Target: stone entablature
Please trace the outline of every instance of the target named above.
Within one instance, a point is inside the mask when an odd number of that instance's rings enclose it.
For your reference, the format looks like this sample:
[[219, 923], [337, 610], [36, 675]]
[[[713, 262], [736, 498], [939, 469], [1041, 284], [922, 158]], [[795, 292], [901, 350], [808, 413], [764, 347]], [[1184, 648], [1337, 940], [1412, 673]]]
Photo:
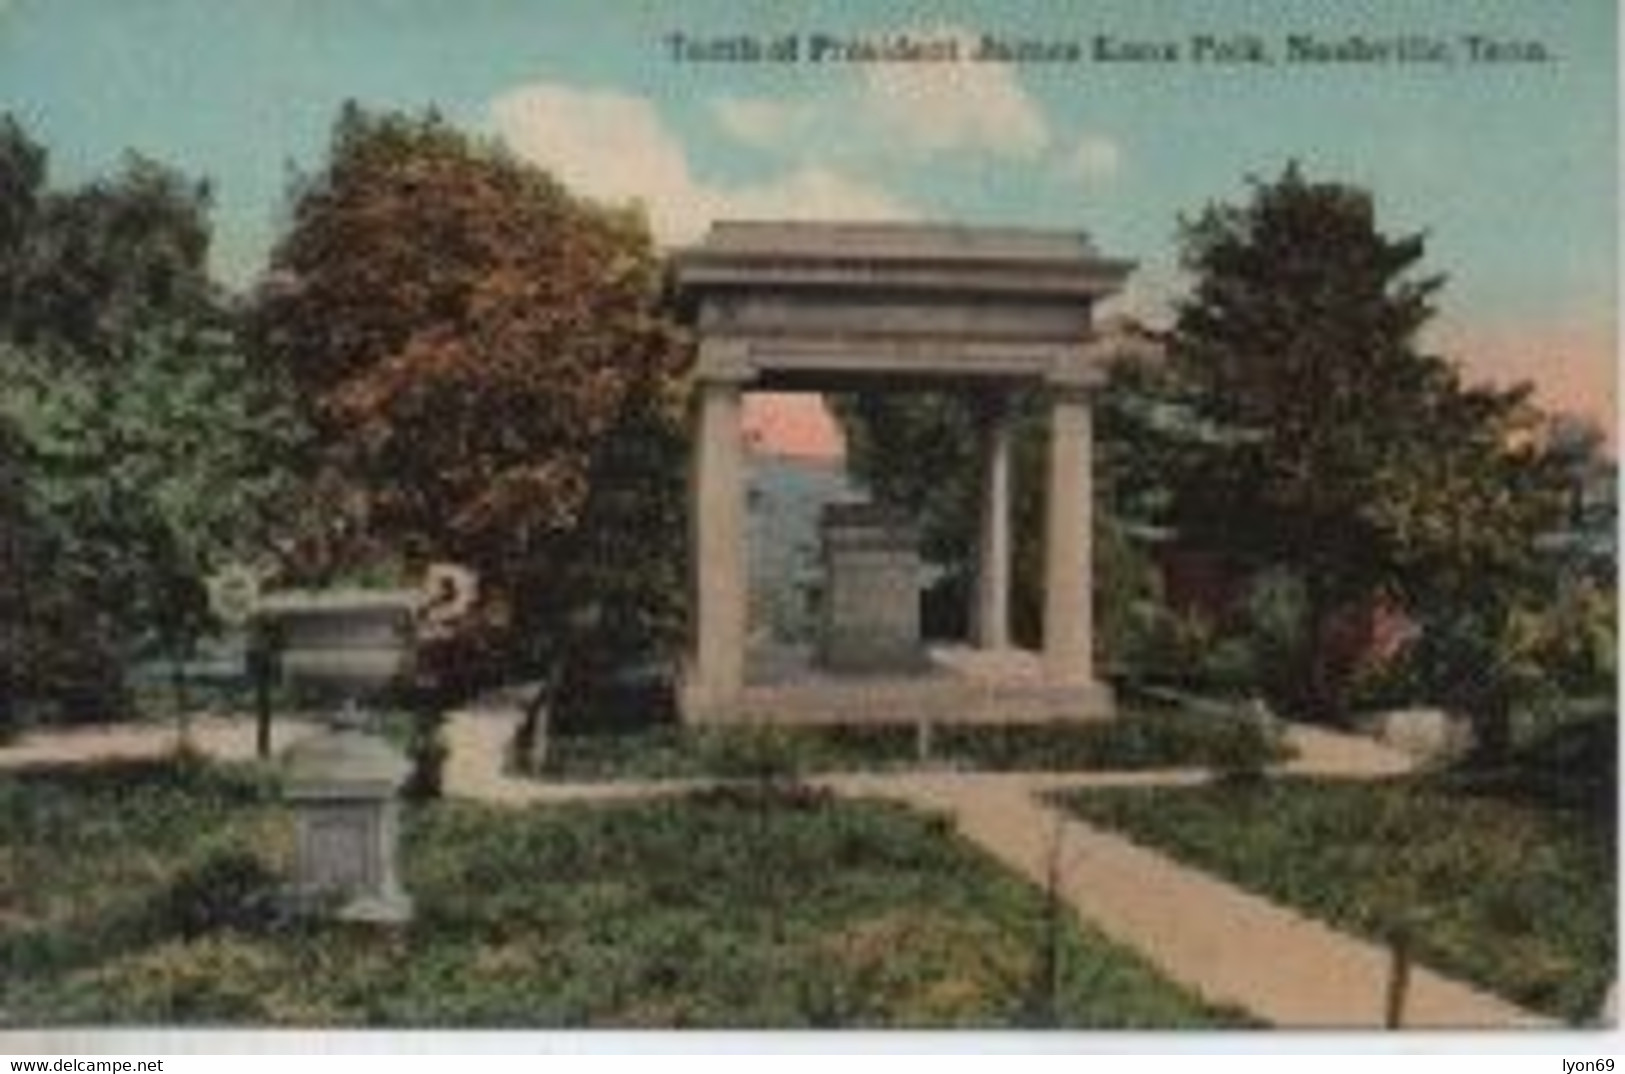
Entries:
[[956, 286], [967, 280], [985, 282], [989, 288], [1006, 292], [1092, 294], [1111, 292], [1132, 268], [1132, 263], [1100, 256], [1084, 233], [1005, 227], [975, 227], [951, 224], [757, 221], [724, 221], [713, 225], [703, 244], [681, 253], [685, 274], [704, 283], [740, 282], [778, 287], [796, 283], [866, 282], [870, 274], [880, 274], [889, 288]]
[[726, 362], [702, 347], [697, 376], [729, 376], [743, 362], [752, 375], [773, 381], [778, 374], [857, 374], [1075, 379], [1076, 367], [1089, 363], [1082, 344], [1089, 338], [1092, 303], [1118, 290], [1132, 265], [1099, 256], [1082, 234], [933, 225], [717, 223], [704, 243], [676, 255], [674, 277], [679, 305], [711, 346], [727, 349]]
[[876, 380], [958, 383], [986, 382], [989, 388], [1021, 381], [1090, 388], [1104, 382], [1109, 355], [1089, 344], [1077, 345], [1011, 341], [993, 344], [956, 340], [876, 339], [853, 336], [827, 339], [792, 338], [743, 340], [719, 339], [701, 344], [693, 375], [700, 382], [732, 382], [767, 389], [838, 390]]
[[864, 337], [902, 337], [921, 340], [1050, 340], [1081, 337], [1088, 329], [1087, 311], [1073, 302], [1025, 302], [1012, 299], [991, 300], [986, 294], [960, 295], [952, 292], [930, 299], [899, 295], [878, 303], [860, 293], [811, 292], [793, 297], [719, 294], [708, 297], [701, 308], [697, 327], [706, 332], [752, 338], [817, 335], [839, 338]]

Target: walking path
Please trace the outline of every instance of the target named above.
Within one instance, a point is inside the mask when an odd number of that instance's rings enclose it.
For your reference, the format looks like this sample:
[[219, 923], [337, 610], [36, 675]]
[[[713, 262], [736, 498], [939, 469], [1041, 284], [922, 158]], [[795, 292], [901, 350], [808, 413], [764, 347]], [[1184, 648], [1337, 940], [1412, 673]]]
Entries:
[[[1025, 778], [903, 776], [886, 781], [843, 778], [832, 782], [842, 793], [875, 793], [953, 815], [960, 833], [1033, 882], [1046, 885], [1054, 857], [1058, 891], [1079, 914], [1117, 940], [1131, 946], [1166, 975], [1191, 987], [1212, 1001], [1234, 1003], [1279, 1027], [1367, 1029], [1383, 1027], [1391, 957], [1383, 947], [1348, 935], [1046, 805], [1035, 791], [1062, 786], [1083, 787], [1109, 782], [1085, 777], [1038, 782]], [[1553, 1024], [1491, 995], [1419, 966], [1412, 968], [1405, 1007], [1405, 1026], [1440, 1029], [1530, 1027]]]
[[[1390, 967], [1387, 949], [1336, 930], [1079, 820], [1046, 803], [1045, 793], [1069, 788], [1200, 783], [1205, 772], [1181, 770], [1128, 773], [996, 773], [918, 772], [831, 775], [810, 781], [846, 796], [887, 798], [951, 815], [963, 835], [1027, 879], [1045, 885], [1054, 860], [1057, 890], [1080, 915], [1210, 1001], [1236, 1004], [1279, 1027], [1365, 1029], [1382, 1027]], [[454, 796], [511, 804], [620, 799], [685, 792], [709, 781], [632, 781], [564, 784], [508, 776], [502, 760], [517, 717], [509, 711], [461, 711], [448, 720], [445, 789]], [[1417, 965], [1411, 970], [1405, 1021], [1407, 1027], [1463, 1029], [1554, 1026], [1550, 1021], [1462, 983]], [[176, 730], [147, 727], [88, 729], [28, 737], [0, 751], [0, 767], [158, 755], [176, 746]], [[1411, 758], [1371, 741], [1295, 726], [1289, 733], [1299, 755], [1286, 769], [1295, 773], [1347, 778], [1374, 778], [1407, 771]], [[253, 756], [253, 721], [209, 718], [194, 721], [190, 737], [199, 750], [229, 759]], [[279, 718], [274, 727], [277, 749], [307, 731], [310, 725]]]
[[[0, 770], [38, 765], [82, 763], [99, 761], [149, 759], [175, 752], [182, 741], [176, 724], [132, 723], [90, 726], [26, 733], [14, 742], [0, 749]], [[256, 756], [256, 725], [250, 717], [203, 716], [191, 719], [187, 737], [195, 750], [220, 759], [243, 760]], [[314, 729], [310, 721], [279, 716], [272, 724], [273, 754]]]

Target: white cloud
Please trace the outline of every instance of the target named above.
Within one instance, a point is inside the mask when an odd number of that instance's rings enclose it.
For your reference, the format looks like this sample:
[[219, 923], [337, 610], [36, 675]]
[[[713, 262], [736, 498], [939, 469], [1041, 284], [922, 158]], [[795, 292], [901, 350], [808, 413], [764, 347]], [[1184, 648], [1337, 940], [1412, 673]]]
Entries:
[[653, 205], [669, 194], [686, 190], [692, 183], [684, 148], [666, 128], [648, 100], [621, 93], [580, 89], [561, 84], [535, 83], [507, 93], [490, 105], [497, 131], [517, 154], [552, 171], [562, 182], [603, 199], [622, 202], [641, 197]]
[[[927, 153], [962, 151], [985, 152], [1004, 157], [1034, 157], [1048, 148], [1051, 135], [1041, 109], [1015, 78], [1014, 65], [963, 61], [957, 62], [884, 63], [868, 64], [863, 73], [862, 101], [856, 117], [878, 124], [890, 144]], [[916, 35], [926, 39], [959, 38], [962, 56], [975, 49], [975, 35], [960, 27], [935, 27]]]
[[707, 192], [715, 208], [713, 217], [798, 219], [813, 220], [902, 220], [918, 216], [915, 211], [883, 190], [832, 170], [816, 166], [804, 166], [766, 183]]
[[1070, 178], [1086, 184], [1094, 184], [1114, 178], [1122, 166], [1122, 151], [1116, 142], [1100, 134], [1085, 134], [1077, 142], [1070, 152], [1063, 157], [1060, 163], [1063, 173]]
[[584, 89], [557, 83], [535, 83], [508, 92], [491, 103], [490, 114], [498, 135], [522, 158], [546, 168], [572, 188], [602, 200], [644, 203], [657, 239], [668, 245], [695, 241], [713, 220], [726, 218], [841, 219], [906, 219], [917, 215], [909, 207], [880, 188], [823, 166], [801, 165], [761, 183], [726, 186], [705, 182], [694, 175], [686, 150], [647, 99], [617, 91]]
[[767, 149], [781, 146], [795, 138], [798, 133], [817, 119], [818, 110], [814, 105], [762, 98], [722, 97], [711, 101], [711, 109], [721, 129], [740, 142], [753, 147]]
[[[1017, 80], [1014, 65], [959, 60], [854, 64], [849, 78], [841, 79], [814, 96], [800, 100], [726, 96], [711, 101], [711, 110], [721, 129], [738, 142], [757, 148], [842, 154], [846, 158], [900, 158], [907, 160], [951, 154], [1032, 159], [1051, 148], [1051, 133], [1041, 108]], [[910, 38], [932, 41], [958, 39], [960, 56], [968, 56], [976, 46], [975, 36], [961, 27], [939, 26], [907, 31]]]
[[[853, 64], [849, 76], [831, 79], [805, 97], [719, 96], [706, 102], [717, 133], [765, 153], [780, 169], [757, 182], [728, 184], [696, 173], [694, 158], [651, 99], [611, 88], [592, 89], [553, 81], [520, 86], [492, 101], [489, 112], [495, 130], [519, 156], [549, 169], [570, 187], [607, 201], [643, 203], [658, 241], [672, 245], [696, 240], [714, 219], [736, 218], [899, 220], [917, 218], [919, 212], [865, 175], [906, 176], [949, 158], [1017, 160], [1050, 178], [1096, 185], [1112, 180], [1125, 162], [1117, 142], [1100, 133], [1085, 133], [1065, 142], [1056, 139], [1042, 108], [1017, 79], [1018, 65], [959, 61]], [[972, 35], [962, 28], [941, 26], [910, 34], [926, 40], [958, 35], [962, 55], [973, 47]]]

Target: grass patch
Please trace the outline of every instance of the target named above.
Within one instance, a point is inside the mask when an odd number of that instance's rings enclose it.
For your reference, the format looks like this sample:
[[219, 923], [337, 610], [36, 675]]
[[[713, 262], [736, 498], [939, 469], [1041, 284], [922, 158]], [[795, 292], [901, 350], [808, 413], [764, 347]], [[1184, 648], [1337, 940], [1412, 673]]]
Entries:
[[1563, 792], [1508, 769], [1495, 772], [1460, 772], [1368, 783], [1284, 779], [1253, 785], [1107, 790], [1068, 794], [1061, 799], [1073, 812], [1350, 931], [1381, 940], [1400, 922], [1412, 927], [1418, 958], [1536, 1010], [1577, 1023], [1594, 1017], [1616, 967], [1616, 843], [1613, 794]]
[[[0, 774], [0, 1024], [550, 1027], [1074, 1026], [1125, 1027], [1233, 1026], [1242, 1021], [1162, 980], [1133, 955], [1069, 920], [1048, 931], [1044, 896], [954, 836], [942, 820], [886, 805], [836, 800], [808, 790], [739, 788], [645, 802], [513, 810], [444, 802], [407, 811], [403, 864], [419, 913], [404, 930], [298, 922], [268, 910], [289, 855], [292, 831], [271, 784], [252, 769], [145, 763]], [[1060, 956], [1060, 990], [1047, 988], [1047, 936]]]
[[[914, 726], [887, 726], [658, 728], [634, 733], [557, 736], [549, 741], [542, 777], [565, 780], [723, 778], [758, 775], [816, 774], [852, 770], [905, 770], [922, 765]], [[964, 770], [1007, 771], [1135, 770], [1186, 767], [1229, 768], [1273, 764], [1290, 756], [1285, 745], [1244, 716], [1224, 712], [1149, 709], [1128, 711], [1115, 720], [1037, 725], [937, 725], [932, 729], [929, 765]]]

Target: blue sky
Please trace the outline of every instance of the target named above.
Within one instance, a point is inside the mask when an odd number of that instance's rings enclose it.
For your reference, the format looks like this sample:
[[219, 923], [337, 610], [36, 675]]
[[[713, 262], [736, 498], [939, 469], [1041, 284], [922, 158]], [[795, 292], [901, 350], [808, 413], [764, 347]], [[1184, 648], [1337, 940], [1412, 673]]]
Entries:
[[[127, 146], [211, 179], [216, 190], [217, 267], [233, 284], [251, 281], [282, 219], [290, 170], [318, 165], [334, 113], [343, 100], [410, 109], [433, 104], [457, 124], [495, 136], [590, 194], [643, 198], [664, 241], [688, 241], [715, 215], [899, 216], [1087, 229], [1104, 251], [1143, 263], [1127, 306], [1155, 317], [1178, 288], [1174, 247], [1180, 214], [1245, 195], [1247, 175], [1271, 176], [1296, 157], [1312, 177], [1350, 180], [1372, 188], [1387, 227], [1429, 232], [1429, 266], [1450, 276], [1437, 342], [1491, 377], [1540, 377], [1552, 401], [1610, 414], [1615, 380], [1618, 23], [1613, 0], [1428, 2], [1211, 2], [849, 3], [452, 0], [0, 0], [0, 102], [50, 147], [56, 181], [70, 183], [111, 168]], [[1093, 37], [1175, 43], [1177, 63], [918, 64], [674, 62], [666, 38], [675, 31], [697, 38], [879, 35], [1024, 37], [1092, 46]], [[1453, 63], [1287, 64], [1288, 34], [1384, 40], [1403, 35], [1447, 43]], [[1223, 67], [1189, 60], [1192, 37], [1257, 34], [1277, 61], [1269, 66]], [[1538, 63], [1470, 63], [1463, 36], [1539, 42], [1551, 59]]]

